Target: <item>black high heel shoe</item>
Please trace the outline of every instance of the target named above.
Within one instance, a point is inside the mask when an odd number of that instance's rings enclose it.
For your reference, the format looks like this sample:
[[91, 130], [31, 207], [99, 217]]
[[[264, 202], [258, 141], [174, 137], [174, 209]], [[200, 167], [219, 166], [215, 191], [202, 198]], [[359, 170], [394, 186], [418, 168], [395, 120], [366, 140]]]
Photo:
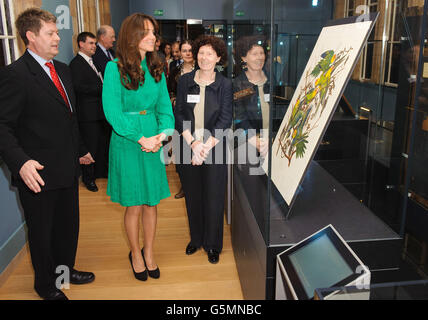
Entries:
[[146, 263], [144, 256], [144, 247], [141, 251], [142, 253], [142, 255], [146, 269], [147, 272], [148, 270], [148, 274], [151, 278], [158, 279], [160, 276], [160, 271], [158, 266], [155, 270], [149, 270]]
[[[129, 259], [131, 264], [132, 271], [133, 269], [134, 276], [137, 280], [144, 281], [146, 281], [148, 278], [148, 271], [147, 266], [145, 271], [138, 273], [136, 273], [133, 267], [132, 260], [132, 254], [130, 251], [129, 255]], [[144, 255], [143, 258], [144, 260]]]

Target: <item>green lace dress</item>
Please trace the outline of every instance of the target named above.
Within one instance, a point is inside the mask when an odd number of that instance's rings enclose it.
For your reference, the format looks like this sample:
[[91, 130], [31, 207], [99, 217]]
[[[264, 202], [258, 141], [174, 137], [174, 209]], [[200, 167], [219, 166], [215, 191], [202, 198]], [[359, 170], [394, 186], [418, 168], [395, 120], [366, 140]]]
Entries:
[[117, 60], [108, 63], [105, 71], [102, 97], [104, 112], [107, 120], [113, 128], [109, 152], [109, 165], [107, 193], [113, 202], [117, 202], [126, 207], [141, 205], [155, 206], [163, 199], [169, 197], [170, 193], [165, 168], [162, 148], [156, 153], [147, 153], [142, 151], [138, 140], [142, 137], [151, 137], [163, 132], [168, 135], [172, 135], [174, 128], [174, 117], [164, 75], [160, 82], [156, 83], [154, 79], [150, 74], [145, 59], [140, 63], [145, 73], [145, 83], [136, 90], [128, 90], [121, 84], [120, 75], [117, 64]]

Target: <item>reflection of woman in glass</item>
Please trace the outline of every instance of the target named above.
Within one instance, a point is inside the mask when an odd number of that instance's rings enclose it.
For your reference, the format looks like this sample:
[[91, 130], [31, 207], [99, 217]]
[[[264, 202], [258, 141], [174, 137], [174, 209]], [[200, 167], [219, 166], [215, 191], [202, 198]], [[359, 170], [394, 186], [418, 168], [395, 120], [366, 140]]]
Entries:
[[251, 208], [261, 230], [265, 231], [265, 213], [267, 209], [267, 179], [261, 166], [261, 158], [266, 157], [269, 146], [268, 140], [269, 130], [269, 84], [266, 75], [263, 70], [266, 58], [264, 39], [260, 36], [248, 36], [238, 40], [236, 46], [236, 59], [241, 61], [243, 71], [233, 80], [234, 102], [234, 124], [235, 134], [238, 134], [238, 145], [235, 151], [235, 161], [238, 165], [236, 172], [241, 185], [247, 196]]
[[236, 55], [241, 61], [243, 72], [237, 77], [233, 81], [234, 86], [235, 130], [240, 129], [244, 130], [243, 134], [246, 134], [246, 140], [251, 146], [255, 146], [263, 159], [266, 155], [268, 150], [269, 110], [269, 85], [268, 80], [263, 70], [266, 58], [266, 54], [262, 38], [258, 36], [248, 36], [238, 40], [236, 48]]
[[223, 137], [218, 137], [218, 133], [230, 128], [232, 121], [232, 82], [215, 70], [216, 64], [223, 64], [227, 58], [227, 50], [224, 41], [213, 36], [203, 36], [194, 42], [193, 51], [199, 67], [197, 71], [193, 71], [180, 77], [177, 90], [176, 111], [175, 110], [177, 131], [182, 135], [184, 141], [183, 145], [192, 150], [192, 159], [191, 164], [183, 164], [180, 173], [181, 179], [185, 193], [186, 206], [188, 215], [191, 240], [186, 249], [186, 254], [190, 255], [194, 253], [202, 246], [207, 253], [209, 262], [217, 264], [223, 244], [223, 230], [224, 208], [227, 178], [227, 167], [225, 161], [225, 143]]
[[[108, 183], [107, 192], [113, 202], [119, 203], [126, 208], [124, 220], [125, 228], [131, 249], [129, 256], [134, 275], [138, 280], [145, 281], [147, 277], [158, 278], [160, 273], [154, 258], [153, 249], [157, 219], [157, 205], [161, 200], [170, 196], [165, 166], [161, 160], [161, 145], [163, 140], [173, 132], [174, 119], [163, 70], [163, 63], [154, 51], [158, 25], [152, 17], [137, 13], [126, 18], [122, 24], [118, 40], [117, 59], [108, 63], [105, 73], [103, 91], [103, 106], [106, 117], [113, 128], [110, 146]], [[140, 250], [139, 237], [139, 220], [141, 216], [144, 235], [144, 250]]]
[[[168, 80], [168, 90], [170, 95], [173, 108], [175, 109], [175, 102], [177, 94], [177, 85], [178, 81], [181, 76], [194, 70], [195, 66], [195, 62], [192, 51], [192, 41], [188, 40], [184, 40], [179, 46], [180, 53], [183, 61], [178, 68], [173, 69]], [[176, 200], [184, 197], [184, 191], [182, 186], [179, 191], [175, 196]], [[180, 171], [180, 165], [181, 161], [177, 161], [176, 158], [176, 170], [178, 174]]]

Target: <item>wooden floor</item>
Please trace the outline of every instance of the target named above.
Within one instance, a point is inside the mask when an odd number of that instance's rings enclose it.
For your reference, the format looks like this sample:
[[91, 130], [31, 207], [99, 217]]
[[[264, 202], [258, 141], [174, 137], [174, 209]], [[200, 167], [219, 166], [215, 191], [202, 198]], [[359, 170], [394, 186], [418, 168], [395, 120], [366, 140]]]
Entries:
[[[129, 249], [125, 234], [123, 220], [124, 208], [111, 202], [106, 195], [107, 179], [98, 179], [97, 184], [100, 190], [96, 193], [89, 192], [84, 188], [80, 187], [80, 233], [76, 264], [76, 269], [95, 272], [96, 279], [93, 283], [79, 286], [71, 285], [69, 290], [63, 290], [69, 298], [83, 300], [114, 299], [169, 300], [174, 299], [185, 300], [226, 299], [237, 300], [243, 297], [231, 245], [230, 228], [225, 222], [224, 235], [224, 247], [218, 264], [214, 265], [208, 262], [206, 253], [202, 250], [189, 257], [184, 252], [189, 239], [189, 234], [184, 199], [177, 200], [173, 197], [179, 187], [179, 179], [172, 164], [167, 169], [171, 193], [171, 197], [162, 201], [158, 207], [158, 222], [155, 246], [155, 259], [161, 271], [160, 279], [149, 278], [146, 282], [137, 281], [133, 276], [128, 258]], [[11, 299], [39, 299], [33, 288], [34, 275], [28, 251], [11, 275], [0, 289], [0, 300]]]

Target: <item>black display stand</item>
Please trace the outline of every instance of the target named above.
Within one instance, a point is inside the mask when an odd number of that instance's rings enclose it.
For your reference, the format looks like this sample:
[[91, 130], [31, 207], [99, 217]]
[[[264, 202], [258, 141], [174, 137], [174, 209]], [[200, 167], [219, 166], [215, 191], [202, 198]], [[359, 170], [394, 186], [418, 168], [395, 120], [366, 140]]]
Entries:
[[[234, 190], [232, 223], [231, 227], [233, 248], [243, 293], [245, 299], [273, 299], [275, 292], [275, 277], [276, 255], [327, 225], [332, 224], [372, 272], [398, 269], [402, 239], [348, 191], [323, 168], [313, 160], [307, 172], [300, 191], [292, 208], [291, 216], [287, 221], [281, 208], [271, 204], [268, 228], [269, 236], [265, 238], [269, 240], [267, 245], [262, 234], [240, 180], [238, 168], [234, 167]], [[251, 187], [263, 189], [265, 185]]]

